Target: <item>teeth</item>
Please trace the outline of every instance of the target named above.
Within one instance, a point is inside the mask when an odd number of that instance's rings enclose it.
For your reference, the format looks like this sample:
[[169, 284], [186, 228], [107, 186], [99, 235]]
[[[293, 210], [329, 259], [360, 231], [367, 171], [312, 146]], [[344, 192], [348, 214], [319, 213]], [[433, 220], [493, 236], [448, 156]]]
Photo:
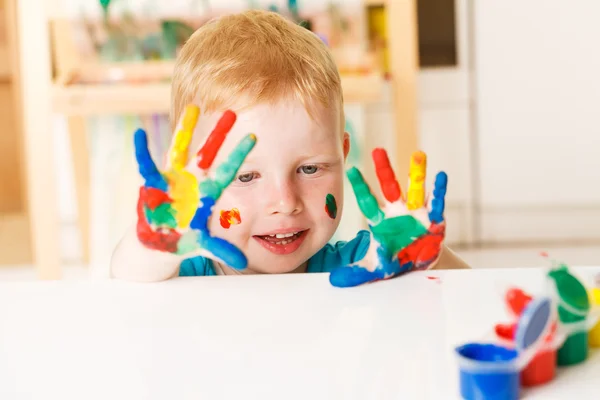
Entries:
[[[297, 232], [293, 232], [295, 233], [278, 234], [275, 235], [275, 237], [279, 239], [284, 238], [290, 237], [294, 236]], [[272, 234], [271, 236], [273, 236]]]

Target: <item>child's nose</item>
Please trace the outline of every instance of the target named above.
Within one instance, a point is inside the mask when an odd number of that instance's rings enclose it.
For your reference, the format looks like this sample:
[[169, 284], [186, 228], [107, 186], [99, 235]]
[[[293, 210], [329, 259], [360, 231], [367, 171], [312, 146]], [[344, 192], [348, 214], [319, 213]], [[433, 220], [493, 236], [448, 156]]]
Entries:
[[283, 182], [273, 187], [272, 195], [270, 196], [269, 211], [270, 214], [277, 214], [294, 215], [302, 211], [302, 205], [297, 189], [292, 182]]

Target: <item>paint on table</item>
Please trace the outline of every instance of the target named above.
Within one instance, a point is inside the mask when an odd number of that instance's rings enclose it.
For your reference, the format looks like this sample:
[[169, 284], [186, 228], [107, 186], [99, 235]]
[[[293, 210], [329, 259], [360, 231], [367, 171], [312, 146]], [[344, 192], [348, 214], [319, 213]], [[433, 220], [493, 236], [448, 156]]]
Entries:
[[228, 229], [233, 225], [236, 225], [242, 222], [240, 213], [237, 208], [234, 208], [230, 210], [222, 210], [220, 213], [220, 223], [223, 228]]
[[335, 198], [332, 194], [327, 194], [325, 202], [325, 210], [328, 216], [332, 219], [336, 219], [337, 215], [337, 206]]

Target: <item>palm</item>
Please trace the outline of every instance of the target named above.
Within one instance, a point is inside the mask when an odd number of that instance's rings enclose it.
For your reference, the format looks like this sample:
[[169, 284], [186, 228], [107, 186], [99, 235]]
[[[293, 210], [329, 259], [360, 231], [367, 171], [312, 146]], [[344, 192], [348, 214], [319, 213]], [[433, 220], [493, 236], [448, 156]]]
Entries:
[[348, 177], [351, 183], [361, 211], [368, 221], [372, 236], [370, 247], [365, 258], [355, 265], [339, 268], [331, 273], [330, 280], [333, 285], [343, 287], [359, 285], [363, 283], [390, 278], [415, 269], [426, 269], [436, 261], [440, 253], [445, 233], [445, 223], [443, 217], [447, 179], [447, 175], [441, 171], [436, 177], [431, 210], [426, 207], [424, 183], [426, 170], [425, 157], [424, 153], [415, 153], [411, 161], [409, 189], [405, 201], [402, 197], [402, 193], [385, 151], [377, 148], [373, 153], [377, 176], [386, 201], [386, 206], [382, 209], [359, 170], [352, 167], [348, 172]]
[[197, 107], [189, 106], [186, 111], [169, 151], [167, 166], [163, 172], [158, 169], [149, 152], [146, 133], [141, 128], [134, 134], [136, 158], [144, 184], [140, 189], [137, 232], [139, 240], [149, 248], [181, 255], [197, 253], [219, 260], [234, 268], [243, 269], [247, 264], [246, 258], [240, 250], [229, 242], [211, 235], [208, 229], [208, 221], [211, 216], [213, 207], [225, 188], [231, 183], [244, 160], [255, 144], [257, 138], [253, 135], [249, 135], [244, 138], [229, 156], [227, 160], [215, 170], [214, 179], [208, 178], [208, 173], [216, 155], [226, 136], [235, 122], [235, 114], [229, 111], [225, 113], [198, 153], [195, 161], [204, 173], [202, 178], [198, 179], [186, 170], [189, 144], [197, 121], [199, 112]]

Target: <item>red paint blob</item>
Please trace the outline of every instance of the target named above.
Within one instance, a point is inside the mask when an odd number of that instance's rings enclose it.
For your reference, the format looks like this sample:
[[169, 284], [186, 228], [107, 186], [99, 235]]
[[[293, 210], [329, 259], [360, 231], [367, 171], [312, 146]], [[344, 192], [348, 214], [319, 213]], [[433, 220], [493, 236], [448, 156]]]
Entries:
[[235, 123], [237, 116], [233, 111], [227, 109], [224, 113], [202, 147], [197, 154], [198, 160], [197, 164], [199, 168], [204, 169], [210, 168], [215, 158], [218, 151], [222, 145], [227, 135]]
[[152, 249], [173, 253], [177, 252], [178, 242], [181, 236], [176, 230], [169, 228], [161, 229], [160, 232], [155, 231], [147, 222], [144, 210], [145, 202], [145, 198], [143, 194], [147, 192], [143, 186], [140, 190], [140, 195], [137, 206], [138, 223], [136, 228], [138, 240], [145, 246]]
[[149, 187], [140, 187], [139, 197], [143, 204], [147, 206], [149, 209], [154, 210], [160, 205], [166, 203], [172, 203], [172, 199], [168, 195], [168, 194], [158, 189]]
[[441, 250], [442, 243], [444, 239], [445, 229], [445, 224], [432, 224], [429, 229], [428, 233], [418, 238], [413, 242], [398, 253], [398, 258], [401, 265], [405, 264], [412, 261], [415, 269], [423, 269], [437, 259]]
[[386, 151], [381, 148], [377, 148], [372, 151], [372, 156], [375, 166], [375, 171], [381, 187], [384, 197], [390, 202], [397, 202], [401, 197], [401, 189], [391, 165]]
[[241, 216], [239, 211], [236, 207], [234, 209], [226, 211], [221, 211], [220, 214], [220, 223], [223, 228], [227, 229], [231, 227], [231, 225], [240, 224], [241, 222]]
[[512, 288], [507, 291], [505, 296], [505, 300], [510, 310], [516, 315], [520, 315], [532, 299], [532, 297], [520, 289], [516, 288]]

